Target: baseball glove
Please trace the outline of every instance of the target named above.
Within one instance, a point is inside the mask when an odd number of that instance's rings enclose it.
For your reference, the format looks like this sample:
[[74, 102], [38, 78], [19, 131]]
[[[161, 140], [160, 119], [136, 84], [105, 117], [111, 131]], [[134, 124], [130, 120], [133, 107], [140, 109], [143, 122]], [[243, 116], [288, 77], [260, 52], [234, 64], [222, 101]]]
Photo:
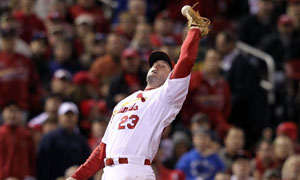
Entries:
[[196, 3], [191, 7], [187, 5], [182, 8], [182, 14], [186, 17], [188, 21], [188, 25], [189, 29], [193, 27], [198, 27], [202, 29], [202, 33], [201, 36], [203, 37], [207, 35], [210, 30], [209, 28], [210, 22], [209, 18], [201, 17], [198, 12], [193, 9], [198, 3]]

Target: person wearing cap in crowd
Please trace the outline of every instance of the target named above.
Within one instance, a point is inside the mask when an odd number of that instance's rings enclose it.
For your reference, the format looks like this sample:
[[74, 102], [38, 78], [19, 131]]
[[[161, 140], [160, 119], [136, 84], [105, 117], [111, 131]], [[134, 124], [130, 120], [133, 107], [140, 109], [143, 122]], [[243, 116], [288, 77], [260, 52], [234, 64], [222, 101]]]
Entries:
[[176, 169], [180, 169], [181, 170], [185, 173], [186, 177], [187, 180], [195, 180], [199, 178], [200, 180], [200, 178], [204, 180], [213, 180], [218, 171], [225, 171], [225, 165], [217, 153], [211, 151], [210, 146], [211, 141], [212, 141], [210, 132], [208, 130], [200, 128], [200, 129], [196, 130], [193, 135], [193, 141], [194, 149], [184, 154], [179, 160], [176, 165]]
[[110, 109], [113, 109], [116, 104], [129, 95], [136, 91], [145, 87], [146, 87], [146, 74], [147, 73], [142, 70], [141, 65], [142, 62], [138, 53], [135, 49], [129, 48], [128, 48], [123, 51], [122, 56], [121, 63], [123, 71], [111, 82], [109, 89], [109, 93], [107, 99], [107, 104]]
[[273, 57], [275, 65], [276, 71], [282, 72], [284, 65], [285, 62], [291, 58], [291, 53], [298, 50], [298, 46], [294, 46], [299, 40], [299, 38], [295, 37], [294, 30], [294, 26], [291, 17], [286, 14], [282, 14], [278, 19], [277, 24], [277, 31], [273, 33], [266, 35], [261, 41], [258, 46], [259, 48], [260, 49], [269, 54]]
[[194, 113], [200, 112], [206, 114], [209, 118], [211, 129], [216, 131], [220, 137], [224, 137], [231, 125], [227, 121], [228, 118], [231, 112], [231, 96], [229, 84], [227, 82], [221, 75], [220, 72], [221, 54], [217, 50], [213, 49], [208, 49], [205, 54], [203, 69], [201, 72], [192, 72], [190, 87], [188, 96], [183, 108], [183, 115], [185, 124], [190, 124], [189, 120]]
[[14, 12], [13, 15], [18, 22], [19, 23], [21, 32], [20, 37], [25, 41], [28, 43], [30, 43], [35, 32], [46, 32], [46, 30], [43, 21], [40, 20], [36, 15], [33, 8], [34, 6], [35, 0], [22, 0], [19, 5], [20, 9], [19, 10]]
[[88, 179], [101, 169], [104, 168], [104, 173], [101, 179], [155, 179], [154, 173], [150, 165], [158, 149], [163, 129], [171, 123], [179, 112], [187, 94], [191, 71], [196, 59], [200, 39], [205, 36], [204, 29], [197, 27], [191, 27], [185, 40], [182, 45], [181, 54], [175, 68], [167, 54], [161, 51], [154, 51], [149, 57], [149, 64], [150, 68], [147, 75], [147, 85], [144, 90], [140, 90], [130, 95], [121, 101], [115, 106], [110, 122], [99, 146], [93, 152], [85, 163], [78, 168], [78, 170], [67, 180], [81, 180]]
[[2, 117], [4, 121], [3, 125], [0, 126], [0, 178], [1, 180], [5, 179], [9, 177], [15, 177], [19, 179], [23, 179], [27, 177], [35, 177], [35, 157], [36, 159], [35, 148], [33, 138], [31, 134], [28, 130], [23, 127], [22, 122], [22, 113], [21, 109], [16, 102], [9, 102], [3, 107], [2, 112]]
[[39, 110], [42, 91], [39, 78], [35, 68], [31, 60], [23, 56], [15, 51], [16, 29], [12, 28], [0, 29], [0, 34], [1, 38], [2, 48], [0, 51], [0, 62], [1, 66], [0, 73], [0, 87], [1, 85], [0, 94], [0, 108], [4, 106], [7, 102], [14, 101], [19, 104], [21, 108], [25, 111], [30, 110], [34, 111]]
[[[27, 43], [18, 36], [16, 36], [15, 45], [15, 51], [20, 54], [26, 57], [30, 57], [31, 55], [30, 48]], [[14, 17], [9, 13], [5, 13], [1, 15], [0, 20], [0, 28], [3, 29], [15, 28], [16, 30], [17, 24], [17, 23]], [[2, 44], [0, 40], [0, 51], [2, 48]], [[0, 38], [1, 40], [1, 36]]]
[[77, 104], [80, 104], [82, 101], [90, 99], [98, 99], [100, 95], [99, 91], [99, 83], [97, 79], [88, 71], [80, 71], [73, 76], [73, 81], [74, 87], [71, 93], [72, 100]]
[[234, 159], [232, 166], [232, 173], [231, 180], [253, 180], [255, 179], [251, 176], [250, 159], [251, 158], [249, 153], [245, 151], [239, 151]]
[[70, 94], [73, 86], [72, 80], [72, 76], [69, 72], [69, 71], [62, 69], [57, 69], [52, 77], [50, 84], [50, 93], [55, 94], [57, 94], [62, 97], [63, 100], [69, 99]]
[[90, 150], [86, 140], [82, 134], [79, 131], [77, 124], [79, 116], [79, 112], [77, 107], [74, 103], [70, 102], [65, 102], [60, 105], [58, 112], [58, 128], [50, 132], [43, 137], [38, 148], [37, 159], [37, 179], [52, 180], [56, 178], [64, 175], [65, 170], [69, 167], [73, 165], [80, 165], [87, 158], [90, 153]]

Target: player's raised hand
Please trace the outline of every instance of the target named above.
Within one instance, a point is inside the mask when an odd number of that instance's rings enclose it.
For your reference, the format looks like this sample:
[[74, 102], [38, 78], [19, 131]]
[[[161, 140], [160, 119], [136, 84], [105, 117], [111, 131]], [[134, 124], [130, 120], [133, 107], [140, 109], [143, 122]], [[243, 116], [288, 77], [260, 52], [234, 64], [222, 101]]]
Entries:
[[191, 30], [191, 28], [196, 28], [200, 29], [202, 33], [201, 34], [202, 37], [206, 36], [208, 34], [209, 30], [208, 26], [210, 25], [210, 20], [208, 18], [202, 17], [200, 16], [198, 12], [193, 9], [193, 7], [197, 5], [199, 3], [197, 3], [192, 7], [188, 5], [185, 5], [181, 10], [182, 15], [186, 17], [188, 21], [188, 26]]

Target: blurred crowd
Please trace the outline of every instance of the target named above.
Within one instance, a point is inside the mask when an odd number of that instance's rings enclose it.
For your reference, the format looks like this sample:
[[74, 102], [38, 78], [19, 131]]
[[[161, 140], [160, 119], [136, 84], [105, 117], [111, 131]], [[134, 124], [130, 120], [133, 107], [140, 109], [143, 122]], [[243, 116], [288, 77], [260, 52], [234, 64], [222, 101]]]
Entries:
[[[300, 180], [300, 149], [298, 128], [300, 121], [300, 0], [130, 0], [0, 0], [0, 180], [54, 180], [69, 177], [99, 143], [104, 133], [115, 105], [121, 100], [133, 92], [145, 88], [149, 54], [154, 50], [161, 50], [167, 53], [175, 63], [180, 53], [180, 46], [187, 33], [187, 22], [180, 12], [182, 6], [198, 3], [194, 8], [203, 16], [211, 20], [211, 30], [208, 36], [201, 40], [196, 64], [192, 73], [188, 95], [181, 111], [171, 125], [164, 130], [157, 155], [152, 164], [158, 180]], [[240, 48], [240, 41], [261, 52], [266, 53], [273, 58], [275, 72], [270, 73], [270, 67], [263, 59]], [[101, 179], [101, 171], [92, 178], [96, 180]]]

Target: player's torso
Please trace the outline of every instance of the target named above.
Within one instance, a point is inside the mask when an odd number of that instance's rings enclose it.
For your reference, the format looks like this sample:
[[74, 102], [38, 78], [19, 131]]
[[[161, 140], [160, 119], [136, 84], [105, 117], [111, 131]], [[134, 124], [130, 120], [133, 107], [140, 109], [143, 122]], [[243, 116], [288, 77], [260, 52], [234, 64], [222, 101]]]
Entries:
[[157, 150], [160, 140], [161, 133], [164, 127], [164, 119], [169, 117], [171, 112], [171, 108], [163, 104], [157, 100], [160, 88], [152, 90], [148, 91], [139, 91], [131, 95], [125, 99], [120, 102], [115, 108], [112, 116], [110, 121], [107, 139], [108, 139], [106, 152], [108, 157], [109, 156], [140, 155], [150, 159], [152, 159]]

